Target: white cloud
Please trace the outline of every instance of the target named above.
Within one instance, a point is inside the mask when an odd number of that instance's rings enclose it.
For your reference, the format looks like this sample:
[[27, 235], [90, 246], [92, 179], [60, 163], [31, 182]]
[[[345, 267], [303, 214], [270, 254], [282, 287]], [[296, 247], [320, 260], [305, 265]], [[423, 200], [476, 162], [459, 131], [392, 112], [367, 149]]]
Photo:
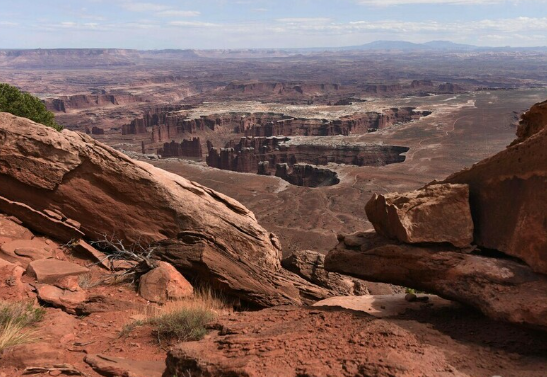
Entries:
[[19, 24], [15, 22], [4, 21], [0, 21], [0, 26], [7, 26], [9, 27], [18, 26]]
[[173, 26], [184, 27], [204, 28], [219, 27], [223, 25], [218, 24], [203, 22], [180, 21], [179, 21], [172, 21], [174, 22], [169, 22], [169, 25]]
[[171, 8], [165, 5], [154, 3], [137, 2], [127, 1], [122, 1], [121, 6], [125, 9], [134, 12], [146, 12], [146, 13], [166, 11]]
[[309, 24], [310, 23], [326, 23], [331, 21], [331, 19], [327, 18], [281, 18], [276, 20], [277, 21], [283, 23], [296, 24], [305, 23]]
[[202, 14], [198, 11], [188, 11], [174, 10], [170, 9], [172, 10], [166, 10], [158, 12], [154, 15], [161, 17], [196, 17]]

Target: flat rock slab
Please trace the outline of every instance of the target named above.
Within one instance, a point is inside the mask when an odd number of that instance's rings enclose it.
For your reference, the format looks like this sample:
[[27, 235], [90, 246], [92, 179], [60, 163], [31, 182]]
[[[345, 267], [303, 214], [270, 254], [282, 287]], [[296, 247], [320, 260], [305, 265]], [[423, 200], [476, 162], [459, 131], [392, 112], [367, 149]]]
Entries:
[[427, 297], [427, 301], [420, 301], [410, 302], [405, 299], [405, 294], [397, 294], [393, 295], [375, 295], [353, 296], [341, 296], [333, 297], [317, 302], [312, 306], [334, 306], [357, 311], [361, 311], [374, 316], [378, 318], [391, 317], [403, 314], [408, 310], [420, 310], [425, 305], [431, 307], [448, 307], [454, 305], [459, 305], [451, 301], [446, 300], [434, 295], [419, 295], [420, 298]]
[[168, 353], [166, 376], [203, 376], [268, 377], [304, 376], [313, 377], [338, 376], [342, 377], [369, 376], [379, 377], [454, 376], [467, 376], [449, 364], [443, 351], [420, 341], [418, 336], [393, 323], [361, 313], [337, 308], [315, 307], [308, 308], [283, 306], [255, 312], [236, 313], [220, 318], [218, 324], [221, 330], [198, 342], [184, 342]]
[[29, 240], [33, 238], [33, 234], [26, 228], [18, 224], [12, 220], [4, 216], [0, 216], [0, 236], [9, 238], [14, 239], [24, 239]]
[[86, 301], [87, 297], [86, 292], [82, 290], [72, 291], [54, 286], [45, 284], [45, 285], [37, 285], [37, 291], [39, 299], [54, 306], [62, 309], [68, 313], [75, 314], [77, 307]]
[[27, 274], [32, 277], [35, 277], [39, 283], [51, 284], [67, 276], [77, 276], [89, 272], [89, 269], [70, 262], [53, 259], [43, 259], [39, 260], [33, 261], [27, 266]]
[[2, 366], [9, 367], [23, 368], [36, 366], [49, 367], [64, 362], [65, 356], [62, 350], [52, 342], [39, 342], [15, 346], [9, 349], [2, 354]]
[[51, 245], [40, 239], [37, 238], [30, 240], [21, 239], [5, 243], [0, 247], [1, 257], [12, 262], [19, 262], [26, 267], [31, 260], [43, 259], [48, 258], [53, 256], [53, 249], [56, 245]]
[[132, 360], [114, 357], [98, 354], [89, 354], [84, 359], [96, 372], [102, 375], [112, 377], [161, 377], [165, 369], [165, 361], [152, 361]]

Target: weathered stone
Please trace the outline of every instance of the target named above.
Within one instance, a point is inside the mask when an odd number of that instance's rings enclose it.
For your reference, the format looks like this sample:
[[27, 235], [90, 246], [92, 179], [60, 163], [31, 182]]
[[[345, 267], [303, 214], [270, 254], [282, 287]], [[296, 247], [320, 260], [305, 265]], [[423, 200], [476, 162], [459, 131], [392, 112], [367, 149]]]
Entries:
[[437, 294], [442, 297], [476, 307], [486, 315], [494, 319], [529, 325], [547, 329], [547, 277], [534, 273], [528, 266], [509, 260], [462, 253], [458, 249], [441, 246], [420, 247], [404, 244], [391, 243], [374, 233], [369, 233], [370, 243], [362, 246], [360, 251], [350, 250], [342, 243], [328, 253], [324, 264], [327, 270], [358, 277], [362, 279], [385, 282], [413, 288]]
[[4, 216], [0, 216], [0, 236], [13, 239], [19, 239], [28, 240], [32, 239], [33, 235], [28, 229], [18, 224], [12, 220]]
[[500, 251], [523, 260], [536, 272], [547, 274], [547, 132], [545, 120], [547, 116], [547, 104], [544, 102], [531, 108], [527, 114], [536, 114], [522, 117], [530, 130], [522, 133], [522, 142], [518, 142], [492, 157], [475, 164], [472, 168], [454, 174], [445, 180], [449, 183], [468, 184], [470, 189], [470, 201], [475, 230], [474, 242], [479, 246]]
[[324, 268], [325, 255], [309, 250], [295, 251], [294, 253], [282, 260], [283, 267], [297, 274], [307, 280], [329, 290], [332, 295], [356, 295], [379, 294], [387, 294], [394, 293], [391, 285], [373, 282], [369, 282], [340, 274], [326, 271]]
[[40, 366], [47, 367], [62, 363], [66, 357], [62, 349], [61, 349], [50, 342], [41, 342], [37, 343], [33, 343], [15, 346], [9, 349], [2, 354], [2, 366], [11, 367], [22, 368], [34, 366]]
[[220, 319], [217, 327], [223, 329], [198, 342], [187, 342], [177, 345], [168, 355], [164, 377], [180, 376], [185, 374], [195, 376], [274, 377], [302, 376], [315, 377], [331, 376], [350, 377], [361, 376], [390, 377], [441, 376], [445, 377], [468, 376], [452, 366], [443, 352], [431, 345], [421, 341], [419, 336], [393, 323], [362, 313], [334, 308], [309, 308], [284, 306], [266, 309], [261, 311], [237, 313]]
[[30, 294], [30, 289], [27, 284], [23, 283], [21, 279], [25, 269], [19, 265], [11, 263], [0, 258], [0, 299], [5, 300], [12, 299], [19, 300], [28, 297]]
[[50, 284], [54, 283], [58, 280], [68, 276], [79, 275], [89, 272], [87, 268], [77, 265], [77, 264], [65, 261], [53, 259], [43, 259], [30, 262], [27, 268], [27, 274], [32, 277], [33, 277], [40, 283], [45, 283]]
[[53, 256], [51, 246], [41, 239], [36, 238], [31, 240], [16, 240], [5, 243], [0, 246], [1, 256], [7, 260], [14, 262], [20, 262], [25, 268], [30, 261], [40, 259], [48, 258]]
[[105, 254], [95, 248], [85, 241], [80, 239], [78, 242], [71, 245], [73, 252], [81, 255], [87, 258], [91, 258], [95, 262], [109, 270], [112, 268], [112, 264]]
[[159, 262], [157, 267], [141, 276], [139, 283], [139, 295], [149, 301], [163, 303], [169, 300], [174, 300], [188, 297], [193, 295], [193, 287], [173, 266], [165, 262]]
[[165, 369], [165, 361], [154, 361], [132, 360], [98, 354], [90, 354], [85, 357], [84, 361], [91, 366], [94, 370], [103, 375], [107, 376], [116, 377], [120, 376], [127, 377], [161, 377]]
[[[49, 221], [57, 221], [37, 211], [61, 207], [65, 216], [81, 223], [81, 229], [89, 240], [99, 240], [112, 235], [127, 245], [132, 243], [149, 244], [161, 242], [156, 254], [170, 262], [190, 278], [200, 278], [229, 295], [236, 296], [243, 301], [259, 306], [307, 302], [311, 298], [325, 298], [327, 292], [282, 269], [280, 262], [281, 251], [276, 237], [258, 224], [253, 213], [236, 201], [210, 189], [142, 162], [132, 160], [125, 155], [85, 135], [66, 130], [61, 132], [9, 114], [0, 113], [0, 138], [3, 144], [0, 150], [0, 174], [2, 178], [0, 193], [10, 201], [22, 203]], [[3, 208], [0, 200], [0, 210], [11, 213]], [[28, 218], [20, 217], [26, 224]]]
[[81, 290], [72, 291], [67, 289], [62, 289], [58, 287], [50, 285], [37, 285], [37, 291], [39, 299], [54, 306], [62, 309], [68, 313], [72, 314], [76, 314], [76, 308], [87, 300], [87, 295], [85, 291]]
[[450, 243], [457, 247], [463, 248], [470, 245], [473, 240], [473, 223], [469, 203], [469, 190], [467, 185], [433, 184], [422, 189], [402, 194], [394, 193], [383, 195], [374, 194], [365, 207], [368, 219], [373, 225], [378, 234], [407, 243]]
[[[0, 211], [13, 215], [21, 219], [27, 227], [45, 235], [53, 238], [62, 242], [68, 242], [83, 237], [83, 233], [77, 229], [66, 223], [50, 217], [42, 212], [38, 211], [23, 203], [10, 200], [4, 196], [0, 196]], [[3, 194], [5, 187], [1, 185], [0, 190], [0, 194]], [[2, 174], [1, 163], [0, 161], [0, 174]]]

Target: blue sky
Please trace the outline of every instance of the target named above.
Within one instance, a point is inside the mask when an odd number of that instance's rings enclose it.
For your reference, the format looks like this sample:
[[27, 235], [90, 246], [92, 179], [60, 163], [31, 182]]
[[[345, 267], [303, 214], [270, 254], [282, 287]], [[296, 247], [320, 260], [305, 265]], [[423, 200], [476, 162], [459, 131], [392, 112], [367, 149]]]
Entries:
[[290, 0], [202, 0], [198, 1], [174, 0], [85, 0], [0, 0], [0, 48], [133, 48], [137, 49], [196, 48], [200, 49], [318, 47], [358, 45], [377, 40], [405, 40], [415, 42], [442, 40], [486, 46], [547, 46], [547, 0]]

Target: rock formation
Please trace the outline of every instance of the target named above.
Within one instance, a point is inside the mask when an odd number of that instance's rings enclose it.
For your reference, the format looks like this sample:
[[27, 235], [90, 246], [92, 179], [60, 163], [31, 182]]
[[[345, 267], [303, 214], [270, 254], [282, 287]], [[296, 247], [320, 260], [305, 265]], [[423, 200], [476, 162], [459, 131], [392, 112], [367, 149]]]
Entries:
[[367, 216], [378, 234], [407, 243], [450, 243], [457, 247], [463, 248], [469, 246], [473, 239], [473, 223], [471, 217], [469, 202], [469, 188], [465, 185], [438, 184], [428, 186], [423, 189], [403, 194], [394, 193], [383, 195], [374, 194], [365, 207]]
[[[59, 210], [67, 217], [81, 223], [81, 231], [91, 240], [101, 239], [107, 234], [127, 244], [147, 244], [158, 243], [157, 256], [166, 259], [191, 278], [204, 279], [214, 287], [253, 305], [262, 306], [302, 302], [327, 296], [328, 292], [283, 269], [280, 264], [280, 248], [276, 237], [259, 226], [252, 213], [236, 201], [205, 187], [142, 162], [135, 161], [85, 135], [65, 130], [61, 133], [33, 122], [0, 112], [0, 139], [3, 143], [0, 152], [0, 194], [12, 203], [24, 203], [39, 216], [45, 216], [44, 210]], [[17, 216], [29, 226], [34, 223], [22, 212]], [[10, 206], [1, 209], [10, 214]]]
[[294, 185], [306, 187], [318, 187], [337, 185], [340, 181], [337, 173], [331, 170], [307, 164], [295, 164], [291, 166], [285, 163], [281, 164], [277, 164], [276, 167], [275, 176], [276, 176]]
[[350, 377], [359, 376], [392, 377], [432, 376], [461, 377], [469, 376], [459, 371], [448, 362], [444, 353], [430, 345], [420, 342], [418, 336], [396, 324], [361, 313], [345, 310], [322, 308], [298, 308], [285, 306], [254, 312], [236, 313], [219, 321], [214, 328], [221, 329], [200, 342], [184, 342], [169, 352], [166, 362], [167, 368], [163, 376], [168, 377], [185, 373], [195, 376], [230, 376], [263, 377], [307, 376], [311, 377], [332, 376]]
[[[225, 148], [217, 149], [211, 148], [206, 159], [208, 166], [214, 167], [225, 170], [256, 173], [264, 175], [276, 175], [294, 184], [310, 176], [315, 183], [308, 186], [312, 187], [317, 186], [323, 182], [327, 185], [338, 183], [336, 173], [329, 170], [312, 167], [307, 168], [304, 166], [315, 165], [325, 165], [329, 163], [348, 164], [360, 166], [380, 166], [393, 163], [403, 162], [406, 158], [401, 154], [408, 151], [407, 147], [383, 145], [353, 144], [334, 145], [325, 143], [311, 143], [294, 141], [286, 137], [246, 137], [240, 139], [238, 143], [232, 142], [228, 143]], [[304, 167], [295, 167], [299, 164]]]
[[547, 274], [547, 107], [544, 102], [533, 106], [525, 115], [519, 128], [517, 141], [500, 153], [476, 164], [471, 168], [452, 175], [444, 181], [449, 183], [469, 184], [471, 209], [475, 227], [474, 242], [481, 247], [497, 250], [525, 261], [534, 271]]
[[203, 155], [200, 138], [199, 137], [195, 137], [190, 140], [184, 140], [180, 143], [173, 141], [170, 143], [165, 143], [162, 149], [158, 149], [157, 154], [162, 157], [185, 157], [202, 158]]
[[325, 262], [326, 270], [357, 277], [366, 280], [385, 282], [414, 288], [437, 294], [442, 297], [461, 302], [475, 307], [491, 318], [547, 329], [547, 277], [533, 272], [529, 267], [514, 261], [464, 253], [460, 249], [444, 246], [417, 246], [399, 243], [385, 239], [373, 232], [363, 234], [360, 242], [350, 247], [342, 242], [333, 250], [328, 253]]
[[[299, 275], [305, 279], [313, 283], [330, 290], [336, 295], [384, 295], [394, 293], [393, 287], [387, 284], [369, 282], [332, 272], [328, 272], [324, 268], [325, 255], [319, 253], [311, 250], [303, 250], [295, 252], [282, 260], [283, 267]], [[347, 242], [351, 242], [352, 236], [347, 236]]]
[[[378, 233], [369, 233], [353, 246], [341, 243], [326, 256], [325, 265], [326, 270], [355, 276], [367, 280], [381, 281], [417, 288], [474, 306], [492, 318], [547, 329], [547, 135], [545, 102], [536, 105], [524, 115], [519, 130], [519, 139], [505, 150], [447, 178], [441, 185], [434, 183], [416, 192], [400, 195], [375, 196], [367, 206], [367, 212]], [[466, 205], [467, 187], [474, 230], [473, 244], [479, 247], [463, 249], [440, 243], [444, 241], [462, 247], [468, 243], [471, 226]], [[389, 240], [379, 235], [387, 235], [405, 242], [428, 242], [418, 245], [408, 245]], [[427, 234], [414, 239], [410, 236], [413, 232]], [[422, 207], [429, 202], [434, 205]], [[507, 255], [521, 260], [507, 258]]]
[[116, 105], [123, 105], [141, 102], [145, 102], [142, 98], [128, 94], [80, 94], [82, 95], [63, 96], [55, 98], [49, 98], [44, 101], [47, 109], [54, 112], [66, 112], [71, 110], [88, 109], [88, 108], [101, 107]]

